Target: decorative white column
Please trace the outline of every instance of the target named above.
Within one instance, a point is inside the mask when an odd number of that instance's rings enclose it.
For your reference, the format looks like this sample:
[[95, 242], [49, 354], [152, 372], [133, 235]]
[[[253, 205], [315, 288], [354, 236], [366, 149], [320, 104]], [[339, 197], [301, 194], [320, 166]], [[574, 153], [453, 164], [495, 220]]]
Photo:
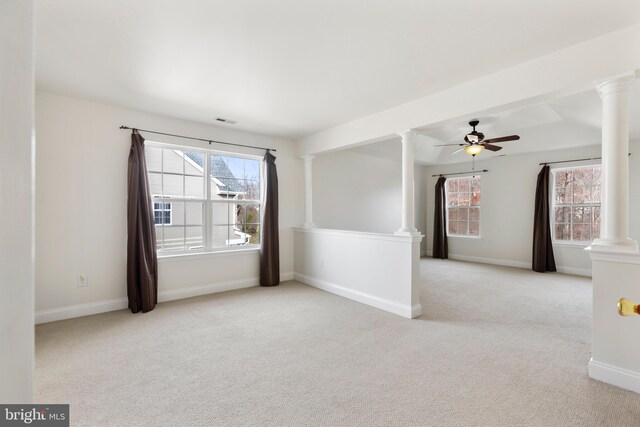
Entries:
[[398, 134], [402, 137], [402, 227], [394, 233], [414, 236], [419, 234], [414, 224], [414, 147], [417, 136], [417, 132], [413, 130], [409, 130]]
[[313, 212], [312, 203], [313, 199], [312, 194], [312, 186], [313, 182], [312, 177], [312, 161], [315, 156], [309, 155], [302, 156], [304, 163], [305, 191], [305, 218], [304, 222], [303, 227], [308, 228], [314, 228], [316, 227], [313, 221]]
[[602, 132], [602, 225], [601, 238], [594, 241], [591, 249], [610, 251], [638, 251], [638, 243], [628, 237], [628, 215], [629, 197], [628, 193], [629, 171], [628, 151], [629, 147], [629, 93], [635, 78], [632, 74], [627, 76], [606, 80], [596, 85], [602, 100], [603, 111]]

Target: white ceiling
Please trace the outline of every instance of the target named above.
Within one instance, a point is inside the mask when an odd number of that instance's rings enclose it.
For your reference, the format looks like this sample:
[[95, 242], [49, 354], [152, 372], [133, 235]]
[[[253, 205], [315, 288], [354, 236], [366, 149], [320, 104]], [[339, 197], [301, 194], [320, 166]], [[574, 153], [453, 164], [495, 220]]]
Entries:
[[[508, 156], [527, 153], [601, 144], [602, 112], [602, 103], [596, 89], [557, 99], [553, 101], [488, 115], [469, 118], [481, 120], [476, 130], [483, 132], [486, 138], [491, 138], [515, 134], [520, 136], [521, 140], [495, 144], [504, 147], [499, 152], [492, 152], [485, 150], [478, 155], [478, 160], [496, 156]], [[453, 120], [419, 129], [419, 137], [416, 143], [415, 152], [416, 161], [425, 164], [440, 164], [469, 162], [469, 155], [463, 151], [453, 155], [459, 146], [435, 147], [440, 144], [456, 144], [463, 143], [463, 138], [471, 129], [467, 120]], [[355, 152], [399, 160], [401, 156], [400, 137], [353, 148]], [[640, 85], [637, 81], [633, 86], [630, 98], [630, 139], [640, 139]]]
[[[346, 0], [193, 0], [169, 1], [145, 0], [36, 0], [36, 73], [38, 89], [102, 101], [131, 108], [212, 124], [216, 115], [239, 121], [234, 127], [266, 134], [297, 137], [344, 123], [615, 30], [640, 22], [640, 1], [636, 0], [482, 0]], [[559, 116], [572, 114], [554, 109]]]

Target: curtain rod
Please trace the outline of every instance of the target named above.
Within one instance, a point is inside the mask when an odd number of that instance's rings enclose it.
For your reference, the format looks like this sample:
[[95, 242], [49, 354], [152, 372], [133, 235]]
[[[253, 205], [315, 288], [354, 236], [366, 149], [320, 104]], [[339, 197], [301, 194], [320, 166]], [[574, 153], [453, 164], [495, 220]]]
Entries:
[[[572, 162], [586, 161], [593, 160], [601, 160], [601, 157], [595, 157], [593, 158], [585, 158], [581, 159], [565, 160], [561, 161], [545, 162], [539, 163], [539, 165], [546, 165], [563, 163]], [[628, 152], [628, 156], [632, 155]]]
[[483, 170], [475, 171], [461, 172], [455, 173], [437, 174], [432, 175], [432, 177], [440, 176], [459, 175], [472, 173], [472, 174], [484, 172], [488, 172], [487, 168]]
[[181, 138], [185, 139], [196, 140], [206, 142], [208, 142], [210, 146], [213, 143], [235, 146], [257, 149], [276, 152], [276, 149], [260, 147], [242, 144], [232, 143], [200, 138], [180, 135], [161, 132], [130, 127], [122, 125], [119, 129], [125, 129], [144, 132], [163, 135]]

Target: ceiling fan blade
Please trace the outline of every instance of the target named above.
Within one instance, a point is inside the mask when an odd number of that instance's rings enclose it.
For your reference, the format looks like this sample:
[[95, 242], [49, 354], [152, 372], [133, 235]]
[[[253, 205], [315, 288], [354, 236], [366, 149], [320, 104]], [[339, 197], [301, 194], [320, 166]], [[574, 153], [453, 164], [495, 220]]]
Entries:
[[511, 136], [507, 136], [496, 138], [486, 139], [482, 142], [486, 143], [494, 143], [511, 141], [515, 140], [519, 140], [521, 138], [517, 135], [509, 135]]
[[498, 146], [497, 146], [485, 143], [484, 145], [485, 149], [489, 150], [490, 151], [498, 151], [502, 149], [504, 147]]
[[453, 146], [463, 146], [467, 144], [461, 144], [457, 143], [459, 144], [446, 144], [434, 145], [434, 147]]
[[463, 146], [463, 147], [456, 150], [451, 153], [451, 155], [456, 154], [464, 150], [465, 148], [465, 146]]

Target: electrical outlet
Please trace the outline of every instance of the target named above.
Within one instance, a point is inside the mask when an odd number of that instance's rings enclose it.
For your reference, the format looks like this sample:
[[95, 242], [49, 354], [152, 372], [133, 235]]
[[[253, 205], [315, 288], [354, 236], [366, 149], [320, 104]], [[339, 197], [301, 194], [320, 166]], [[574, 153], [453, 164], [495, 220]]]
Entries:
[[87, 276], [83, 274], [80, 274], [77, 279], [77, 287], [79, 288], [83, 287], [87, 287], [88, 283], [87, 278]]

